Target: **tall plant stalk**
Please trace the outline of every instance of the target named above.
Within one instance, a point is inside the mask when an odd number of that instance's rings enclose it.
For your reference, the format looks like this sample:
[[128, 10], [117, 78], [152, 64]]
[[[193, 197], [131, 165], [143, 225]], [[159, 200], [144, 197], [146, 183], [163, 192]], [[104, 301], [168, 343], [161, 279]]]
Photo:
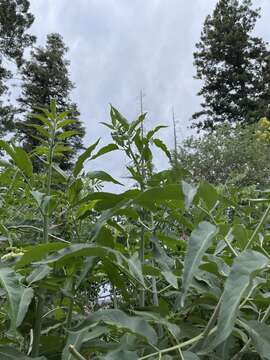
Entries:
[[[43, 310], [45, 301], [44, 297], [45, 297], [44, 291], [41, 289], [37, 289], [37, 296], [35, 316], [35, 320], [33, 332], [33, 341], [32, 354], [31, 352], [32, 357], [36, 357], [39, 355], [40, 339], [41, 335], [42, 323]], [[48, 159], [47, 184], [46, 182], [46, 196], [50, 196], [51, 192], [52, 174], [52, 170], [54, 151], [55, 145], [56, 123], [56, 113], [53, 122], [53, 127], [51, 131], [51, 136], [49, 140]], [[49, 212], [48, 207], [42, 212], [43, 220], [43, 242], [44, 244], [48, 243], [49, 223]]]

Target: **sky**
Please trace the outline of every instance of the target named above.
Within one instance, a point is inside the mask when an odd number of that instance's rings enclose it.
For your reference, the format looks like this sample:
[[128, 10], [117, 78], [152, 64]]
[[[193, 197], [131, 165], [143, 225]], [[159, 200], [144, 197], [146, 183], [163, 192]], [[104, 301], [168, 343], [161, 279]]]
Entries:
[[[177, 134], [179, 142], [191, 133], [189, 120], [194, 112], [200, 109], [200, 100], [196, 95], [200, 87], [200, 82], [194, 79], [193, 54], [195, 44], [199, 39], [205, 17], [213, 11], [218, 0], [50, 0], [31, 0], [31, 10], [36, 18], [31, 30], [38, 38], [38, 44], [44, 45], [47, 33], [56, 32], [60, 33], [69, 49], [68, 58], [71, 62], [70, 71], [72, 80], [76, 86], [71, 98], [77, 102], [86, 128], [85, 146], [89, 145], [101, 136], [103, 145], [110, 142], [109, 129], [99, 125], [101, 121], [109, 122], [109, 104], [113, 104], [130, 122], [138, 116], [140, 109], [139, 93], [143, 91], [143, 108], [148, 114], [145, 127], [149, 129], [159, 124], [167, 125], [169, 127], [159, 133], [169, 148], [173, 148], [172, 106], [177, 120]], [[104, 170], [120, 179], [127, 175], [124, 169], [125, 160], [121, 154], [114, 152], [87, 165], [87, 169]], [[262, 16], [256, 27], [256, 34], [262, 36], [264, 40], [270, 42], [270, 0], [254, 0], [254, 5], [261, 8]], [[167, 167], [167, 160], [159, 151], [155, 151], [155, 166], [159, 171]]]

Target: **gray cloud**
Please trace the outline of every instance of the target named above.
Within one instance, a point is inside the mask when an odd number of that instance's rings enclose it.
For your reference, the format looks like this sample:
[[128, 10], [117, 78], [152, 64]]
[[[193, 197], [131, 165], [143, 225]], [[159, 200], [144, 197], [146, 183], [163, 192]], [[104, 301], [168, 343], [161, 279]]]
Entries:
[[[144, 105], [148, 112], [147, 127], [151, 127], [159, 123], [171, 126], [171, 107], [174, 106], [176, 115], [179, 122], [178, 128], [179, 138], [185, 137], [188, 133], [189, 118], [199, 107], [199, 100], [196, 95], [200, 85], [193, 77], [194, 73], [192, 54], [194, 50], [194, 45], [199, 39], [204, 19], [214, 8], [217, 0], [78, 0], [74, 1], [62, 0], [32, 0], [31, 8], [36, 18], [32, 31], [38, 36], [40, 44], [44, 43], [47, 32], [60, 32], [70, 49], [69, 56], [71, 63], [71, 74], [76, 86], [73, 96], [79, 107], [87, 129], [86, 144], [93, 142], [97, 137], [102, 137], [104, 143], [109, 141], [108, 131], [99, 125], [99, 121], [107, 121], [109, 117], [109, 103], [113, 104], [131, 120], [135, 118], [139, 111], [138, 96], [141, 88], [145, 92]], [[270, 4], [269, 0], [258, 0], [253, 2], [262, 8], [262, 15], [255, 32], [270, 42], [269, 24]], [[115, 153], [92, 165], [96, 168], [105, 168], [116, 176], [123, 176], [123, 169], [119, 164], [123, 159]], [[172, 129], [168, 128], [161, 133], [164, 140], [170, 148], [173, 142]], [[165, 158], [157, 152], [156, 166], [163, 169], [167, 164]]]

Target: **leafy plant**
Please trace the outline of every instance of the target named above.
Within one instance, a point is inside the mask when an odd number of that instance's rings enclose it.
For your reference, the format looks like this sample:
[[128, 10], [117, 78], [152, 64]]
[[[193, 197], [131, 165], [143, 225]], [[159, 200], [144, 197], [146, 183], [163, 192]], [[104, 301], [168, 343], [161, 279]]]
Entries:
[[[0, 315], [1, 330], [0, 355], [8, 359], [77, 359], [82, 360], [91, 359], [213, 359], [268, 358], [269, 339], [267, 335], [269, 326], [269, 233], [267, 224], [270, 208], [269, 192], [239, 191], [228, 188], [217, 188], [205, 182], [195, 184], [183, 178], [176, 182], [174, 170], [155, 172], [152, 147], [156, 146], [169, 156], [166, 146], [156, 135], [161, 126], [142, 134], [141, 126], [146, 114], [129, 123], [115, 108], [111, 107], [111, 123], [106, 124], [112, 135], [113, 143], [100, 147], [100, 140], [89, 146], [78, 158], [71, 172], [65, 172], [57, 166], [55, 159], [67, 150], [62, 140], [74, 134], [60, 131], [68, 119], [68, 112], [58, 113], [53, 99], [49, 109], [43, 109], [39, 118], [43, 124], [36, 130], [47, 137], [32, 153], [28, 153], [11, 143], [1, 141], [0, 145], [5, 155], [1, 164], [1, 201], [4, 208], [0, 213], [1, 248], [0, 275], [1, 310]], [[123, 151], [128, 160], [126, 167], [133, 186], [118, 193], [103, 192], [102, 182], [123, 183], [102, 170], [86, 172], [84, 164], [111, 151]], [[37, 155], [47, 171], [41, 174], [33, 172], [33, 160]]]

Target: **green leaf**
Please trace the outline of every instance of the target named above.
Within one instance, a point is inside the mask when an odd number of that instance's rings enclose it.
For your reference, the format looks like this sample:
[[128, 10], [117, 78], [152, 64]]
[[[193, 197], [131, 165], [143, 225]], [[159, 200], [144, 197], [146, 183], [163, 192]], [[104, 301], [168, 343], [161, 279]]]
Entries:
[[161, 125], [158, 126], [154, 128], [155, 129], [149, 131], [146, 136], [146, 139], [149, 141], [153, 136], [153, 135], [161, 129], [163, 128], [167, 128], [167, 126]]
[[110, 144], [109, 144], [105, 146], [100, 149], [99, 150], [96, 154], [91, 157], [91, 160], [93, 160], [105, 154], [119, 149], [117, 145], [113, 143], [112, 143]]
[[234, 261], [229, 275], [226, 281], [222, 297], [222, 301], [218, 317], [217, 329], [207, 349], [213, 349], [228, 338], [232, 331], [239, 309], [239, 304], [249, 289], [252, 278], [260, 271], [269, 265], [269, 260], [262, 254], [258, 252], [250, 250], [246, 250], [239, 255]]
[[64, 140], [71, 137], [79, 134], [80, 133], [76, 130], [67, 130], [69, 131], [65, 131], [57, 136], [59, 138], [57, 139]]
[[57, 130], [58, 130], [68, 125], [75, 124], [73, 123], [78, 123], [78, 120], [74, 119], [66, 119], [57, 124]]
[[18, 312], [16, 322], [16, 327], [19, 327], [22, 323], [24, 319], [32, 300], [34, 296], [34, 292], [32, 288], [25, 288], [22, 293], [20, 300]]
[[117, 309], [102, 309], [92, 314], [86, 319], [77, 327], [73, 331], [81, 331], [84, 329], [86, 329], [95, 324], [103, 323], [109, 326], [117, 327], [123, 330], [123, 331], [127, 331], [145, 338], [148, 342], [152, 344], [156, 344], [157, 340], [157, 336], [155, 331], [143, 318], [136, 316], [129, 316], [122, 311]]
[[2, 346], [0, 346], [0, 359], [3, 360], [45, 360], [47, 359], [43, 356], [39, 357], [32, 358], [34, 357], [29, 357], [16, 350], [14, 347]]
[[43, 124], [47, 126], [51, 129], [53, 129], [53, 125], [50, 120], [41, 114], [29, 113], [28, 116], [32, 118], [34, 118], [41, 121]]
[[124, 184], [122, 184], [113, 178], [107, 173], [103, 171], [92, 171], [94, 172], [89, 172], [87, 173], [87, 177], [90, 179], [97, 179], [106, 182], [111, 182], [115, 184], [122, 185]]
[[21, 324], [23, 320], [28, 308], [33, 296], [33, 290], [25, 288], [20, 282], [20, 277], [13, 269], [9, 268], [0, 268], [0, 283], [2, 287], [5, 291], [7, 295], [8, 301], [8, 313], [11, 323], [11, 327], [13, 331]]
[[248, 332], [254, 344], [257, 351], [260, 355], [262, 359], [270, 359], [270, 326], [255, 320], [245, 322], [241, 321], [241, 323]]
[[201, 182], [203, 183], [200, 183], [197, 193], [198, 198], [202, 199], [203, 200], [206, 207], [209, 211], [214, 207], [218, 199], [218, 194], [216, 188], [212, 185], [206, 182]]
[[58, 242], [59, 243], [38, 244], [40, 245], [31, 246], [24, 249], [25, 253], [24, 254], [16, 263], [16, 268], [18, 269], [26, 266], [27, 265], [40, 260], [51, 252], [52, 252], [65, 248], [69, 244], [66, 244]]
[[111, 105], [111, 109], [110, 113], [112, 121], [112, 122], [114, 125], [118, 122], [125, 130], [127, 130], [129, 129], [129, 125], [127, 120], [123, 117], [117, 109], [112, 106]]
[[87, 159], [91, 157], [92, 153], [98, 144], [100, 140], [99, 138], [96, 142], [87, 148], [84, 153], [80, 155], [74, 167], [73, 172], [74, 177], [78, 177], [77, 176], [81, 171], [83, 168], [84, 163]]
[[166, 154], [169, 159], [170, 161], [171, 159], [171, 154], [166, 145], [159, 139], [153, 139], [154, 144], [159, 148]]
[[140, 204], [157, 202], [169, 200], [183, 200], [183, 193], [181, 188], [180, 185], [166, 185], [168, 186], [160, 187], [154, 187], [147, 190], [139, 194], [134, 200], [134, 202]]
[[210, 245], [214, 237], [217, 233], [217, 227], [207, 222], [201, 222], [195, 230], [191, 234], [190, 238], [188, 242], [186, 253], [184, 261], [183, 282], [182, 286], [183, 292], [181, 301], [181, 305], [183, 306], [187, 292], [194, 276], [197, 271], [200, 264], [202, 258], [205, 252]]
[[185, 205], [187, 210], [189, 209], [197, 192], [198, 188], [197, 186], [194, 186], [185, 182], [186, 181], [182, 181], [182, 189], [185, 196]]
[[43, 279], [51, 272], [51, 268], [50, 267], [46, 265], [41, 265], [43, 266], [38, 266], [34, 271], [30, 273], [26, 280], [29, 284], [30, 285], [36, 282], [38, 282]]
[[33, 168], [32, 163], [26, 152], [21, 148], [18, 147], [14, 149], [14, 152], [12, 158], [18, 167], [26, 176], [31, 177], [33, 172]]
[[101, 326], [97, 326], [93, 329], [89, 329], [88, 327], [82, 330], [77, 332], [69, 331], [69, 333], [65, 347], [62, 354], [62, 360], [74, 360], [74, 359], [72, 355], [69, 350], [69, 345], [73, 345], [76, 350], [80, 351], [82, 344], [87, 341], [94, 339], [103, 335], [109, 332], [109, 330], [105, 327]]
[[138, 360], [138, 356], [136, 352], [120, 349], [119, 350], [115, 350], [111, 352], [110, 352], [104, 356], [102, 356], [102, 360], [120, 360], [118, 359], [125, 360]]
[[188, 351], [184, 351], [183, 354], [184, 360], [200, 360], [200, 359], [195, 353]]

